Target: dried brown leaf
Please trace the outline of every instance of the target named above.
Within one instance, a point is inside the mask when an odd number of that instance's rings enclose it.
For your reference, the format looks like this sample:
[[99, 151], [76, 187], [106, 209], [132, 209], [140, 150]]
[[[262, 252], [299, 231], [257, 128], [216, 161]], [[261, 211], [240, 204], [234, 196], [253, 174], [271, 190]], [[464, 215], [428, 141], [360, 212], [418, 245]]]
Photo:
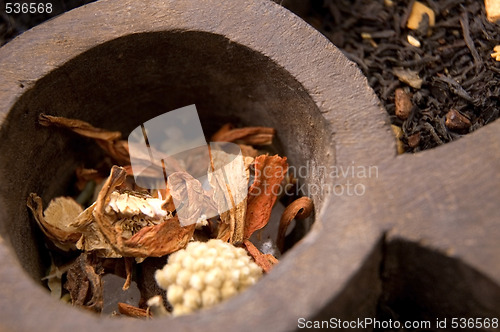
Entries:
[[196, 225], [192, 224], [187, 226], [181, 226], [177, 218], [175, 217], [154, 226], [145, 227], [129, 239], [123, 242], [123, 246], [121, 250], [125, 256], [142, 257], [160, 257], [172, 253], [185, 247], [193, 235]]
[[128, 142], [124, 140], [121, 140], [121, 133], [117, 131], [109, 131], [101, 128], [97, 128], [86, 122], [81, 120], [52, 116], [44, 114], [40, 114], [38, 119], [40, 124], [44, 126], [54, 126], [68, 129], [84, 137], [94, 139], [99, 146], [105, 151], [115, 160], [121, 164], [130, 164], [130, 159], [128, 149]]
[[118, 309], [119, 313], [130, 317], [137, 318], [150, 318], [152, 317], [149, 311], [148, 310], [139, 308], [125, 303], [119, 302], [118, 305]]
[[113, 224], [116, 220], [113, 216], [107, 215], [105, 211], [109, 198], [116, 187], [123, 183], [126, 177], [126, 170], [117, 166], [113, 166], [110, 174], [107, 180], [105, 181], [96, 201], [95, 207], [93, 211], [93, 215], [100, 231], [108, 243], [112, 245], [117, 252], [121, 253], [118, 243], [118, 239], [120, 235], [114, 227]]
[[222, 137], [228, 133], [230, 131], [234, 129], [234, 127], [231, 123], [227, 123], [223, 125], [222, 125], [216, 133], [212, 135], [211, 140], [213, 142], [217, 141], [218, 138]]
[[211, 150], [211, 171], [208, 175], [209, 182], [213, 189], [213, 198], [216, 203], [221, 220], [219, 226], [217, 238], [223, 241], [238, 244], [243, 241], [247, 203], [248, 184], [250, 175], [249, 166], [253, 163], [253, 158], [249, 157], [238, 158], [221, 150]]
[[86, 253], [82, 253], [75, 261], [69, 269], [67, 275], [67, 280], [64, 286], [69, 292], [72, 300], [73, 305], [81, 306], [92, 310], [98, 312], [102, 311], [103, 301], [103, 286], [101, 280], [101, 276], [104, 271], [98, 260], [90, 254]]
[[255, 174], [254, 181], [251, 186], [248, 194], [247, 207], [247, 212], [246, 216], [244, 238], [247, 239], [257, 230], [263, 228], [268, 222], [275, 202], [280, 191], [280, 185], [286, 174], [288, 169], [288, 165], [286, 161], [286, 157], [263, 155], [256, 157], [254, 164]]
[[80, 120], [61, 117], [52, 116], [44, 114], [39, 114], [39, 123], [44, 126], [52, 126], [61, 127], [72, 131], [82, 136], [95, 139], [108, 141], [119, 140], [121, 137], [121, 133], [117, 131], [114, 132], [99, 128], [97, 128], [86, 122]]
[[275, 132], [275, 128], [265, 127], [249, 127], [232, 129], [227, 125], [225, 125], [217, 132], [212, 136], [212, 141], [217, 142], [232, 142], [244, 144], [249, 145], [271, 145]]
[[104, 178], [97, 170], [93, 169], [87, 169], [82, 167], [78, 167], [76, 170], [76, 174], [77, 180], [76, 185], [77, 187], [80, 191], [84, 189], [86, 184], [90, 181], [100, 182], [100, 181], [104, 180]]
[[256, 158], [259, 154], [259, 151], [253, 148], [252, 146], [243, 144], [239, 144], [239, 146], [241, 150], [243, 156], [248, 157]]
[[307, 197], [301, 197], [292, 202], [284, 211], [281, 217], [278, 232], [277, 241], [277, 245], [278, 249], [282, 252], [284, 251], [284, 243], [285, 239], [286, 231], [289, 225], [293, 219], [299, 220], [307, 218], [311, 214], [313, 210], [313, 203], [311, 199]]
[[27, 206], [32, 212], [34, 217], [44, 234], [59, 248], [65, 251], [75, 249], [75, 245], [81, 236], [77, 229], [71, 226], [71, 224], [83, 210], [79, 204], [71, 198], [65, 197], [59, 197], [51, 201], [47, 209], [43, 213], [43, 205], [42, 200], [36, 193], [31, 193], [27, 201]]
[[274, 266], [274, 265], [278, 264], [279, 261], [273, 255], [269, 254], [264, 254], [259, 251], [253, 244], [253, 243], [246, 239], [243, 243], [247, 251], [252, 257], [256, 263], [260, 267], [262, 268], [264, 272], [269, 273]]

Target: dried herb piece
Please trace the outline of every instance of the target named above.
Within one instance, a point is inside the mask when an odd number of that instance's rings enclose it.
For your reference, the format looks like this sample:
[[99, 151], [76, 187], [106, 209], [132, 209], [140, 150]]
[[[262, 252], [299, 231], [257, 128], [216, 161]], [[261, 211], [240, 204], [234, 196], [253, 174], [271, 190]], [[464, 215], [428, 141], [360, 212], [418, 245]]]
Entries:
[[249, 168], [254, 159], [250, 157], [239, 158], [234, 155], [223, 152], [225, 151], [215, 149], [211, 151], [211, 172], [208, 173], [208, 180], [213, 190], [213, 199], [217, 206], [221, 221], [218, 232], [217, 238], [226, 242], [228, 241], [234, 244], [238, 244], [242, 242], [244, 233], [246, 212], [247, 208], [247, 199], [248, 185], [250, 174]]
[[453, 109], [446, 114], [446, 119], [445, 124], [449, 129], [454, 130], [459, 132], [469, 128], [471, 124], [470, 120], [466, 117], [458, 112], [457, 110]]
[[416, 89], [420, 89], [422, 85], [423, 81], [420, 77], [417, 71], [406, 69], [399, 67], [394, 67], [393, 70], [394, 75], [397, 76], [400, 81], [407, 84], [412, 87]]
[[84, 252], [78, 257], [69, 269], [67, 273], [67, 280], [64, 286], [69, 292], [72, 300], [72, 304], [84, 307], [92, 310], [96, 312], [101, 312], [103, 305], [103, 286], [101, 280], [101, 276], [104, 270], [97, 259], [90, 254]]
[[32, 212], [36, 221], [43, 232], [58, 248], [64, 251], [75, 249], [76, 242], [80, 239], [81, 235], [71, 224], [78, 215], [83, 211], [82, 207], [71, 198], [65, 197], [60, 197], [51, 201], [44, 213], [42, 200], [36, 193], [31, 193], [27, 201], [27, 206]]
[[499, 20], [500, 20], [500, 2], [497, 0], [485, 0], [485, 7], [488, 20], [493, 23]]
[[275, 128], [265, 127], [248, 127], [232, 129], [230, 125], [226, 124], [216, 133], [212, 137], [212, 141], [217, 142], [234, 142], [243, 144], [248, 145], [271, 145], [275, 132]]
[[413, 105], [411, 99], [411, 94], [406, 92], [403, 88], [399, 88], [395, 90], [395, 113], [397, 117], [403, 120], [405, 120], [409, 117]]
[[284, 211], [281, 217], [278, 232], [277, 241], [276, 243], [279, 250], [283, 253], [286, 231], [289, 225], [293, 219], [300, 220], [307, 218], [311, 214], [313, 210], [313, 203], [311, 199], [307, 197], [301, 197], [292, 202]]
[[268, 223], [272, 208], [280, 191], [280, 185], [286, 174], [288, 169], [288, 165], [286, 161], [286, 157], [274, 156], [270, 156], [266, 154], [257, 157], [254, 162], [254, 168], [255, 174], [254, 181], [249, 190], [247, 202], [247, 211], [245, 223], [244, 239], [248, 239], [255, 231], [262, 228]]
[[118, 309], [119, 313], [130, 317], [137, 318], [151, 318], [152, 316], [149, 310], [139, 308], [125, 303], [119, 302], [118, 305]]
[[168, 185], [172, 196], [175, 202], [181, 202], [182, 204], [177, 204], [176, 208], [177, 214], [183, 224], [190, 224], [195, 223], [206, 214], [215, 215], [217, 214], [217, 208], [215, 203], [209, 195], [205, 191], [199, 181], [186, 172], [174, 172], [168, 176]]
[[247, 251], [250, 255], [254, 259], [255, 263], [261, 267], [264, 272], [269, 273], [274, 266], [275, 265], [279, 262], [273, 255], [269, 254], [264, 254], [258, 249], [253, 245], [253, 243], [246, 239], [243, 243]]
[[81, 136], [93, 139], [108, 155], [121, 164], [130, 164], [130, 160], [127, 141], [121, 140], [121, 133], [117, 131], [109, 131], [101, 128], [97, 128], [86, 122], [81, 120], [52, 116], [44, 114], [40, 114], [38, 119], [40, 124], [44, 126], [54, 126], [68, 129]]
[[429, 26], [432, 27], [435, 25], [435, 14], [433, 10], [422, 3], [416, 0], [413, 5], [408, 19], [407, 26], [409, 29], [416, 30], [420, 27], [425, 16], [427, 16]]
[[401, 128], [395, 125], [391, 125], [391, 127], [395, 136], [396, 140], [396, 145], [398, 154], [402, 154], [405, 152], [403, 143], [401, 140], [403, 136], [403, 133]]

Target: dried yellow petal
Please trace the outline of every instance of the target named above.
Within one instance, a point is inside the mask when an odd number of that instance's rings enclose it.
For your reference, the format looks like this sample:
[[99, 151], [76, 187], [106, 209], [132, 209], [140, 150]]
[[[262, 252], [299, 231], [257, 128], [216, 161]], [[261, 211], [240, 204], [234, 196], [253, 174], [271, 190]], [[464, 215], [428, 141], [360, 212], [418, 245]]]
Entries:
[[421, 47], [421, 44], [419, 40], [411, 35], [408, 35], [407, 38], [408, 42], [413, 46], [417, 47], [417, 48]]
[[413, 6], [410, 15], [408, 19], [407, 26], [410, 29], [414, 30], [418, 29], [421, 22], [425, 14], [427, 14], [429, 18], [429, 26], [431, 27], [435, 25], [435, 14], [433, 10], [420, 2], [416, 1]]
[[488, 20], [493, 23], [499, 20], [500, 20], [500, 1], [498, 0], [485, 0], [485, 7]]
[[391, 125], [391, 127], [396, 137], [396, 141], [397, 149], [398, 154], [403, 154], [405, 151], [403, 143], [401, 140], [402, 136], [403, 138], [403, 133], [401, 128], [395, 125]]

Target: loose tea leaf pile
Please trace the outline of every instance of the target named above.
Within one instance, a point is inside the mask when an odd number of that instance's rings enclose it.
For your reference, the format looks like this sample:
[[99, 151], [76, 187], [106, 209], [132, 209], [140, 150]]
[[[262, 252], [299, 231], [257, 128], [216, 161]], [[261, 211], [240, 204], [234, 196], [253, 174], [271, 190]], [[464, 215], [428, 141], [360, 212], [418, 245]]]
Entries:
[[[113, 273], [123, 278], [123, 291], [127, 291], [136, 280], [141, 293], [141, 300], [136, 304], [117, 302], [113, 313], [137, 317], [164, 316], [174, 304], [174, 314], [186, 314], [200, 308], [207, 308], [238, 293], [257, 281], [262, 272], [268, 273], [279, 260], [272, 253], [263, 253], [252, 235], [269, 223], [272, 210], [283, 190], [275, 190], [295, 181], [287, 175], [288, 165], [286, 157], [272, 156], [259, 150], [262, 146], [271, 144], [276, 130], [265, 127], [232, 128], [228, 123], [212, 136], [212, 141], [231, 142], [239, 145], [243, 158], [235, 159], [225, 155], [217, 156], [220, 151], [211, 151], [208, 178], [209, 190], [205, 189], [200, 182], [185, 171], [179, 170], [169, 175], [166, 189], [152, 190], [139, 187], [134, 180], [127, 143], [120, 133], [97, 128], [83, 121], [41, 114], [38, 122], [49, 130], [65, 129], [92, 140], [103, 150], [107, 157], [94, 169], [79, 168], [75, 170], [77, 180], [75, 186], [81, 192], [76, 200], [71, 197], [56, 197], [44, 211], [42, 199], [35, 193], [30, 194], [27, 204], [41, 230], [49, 241], [48, 246], [53, 249], [52, 255], [57, 256], [59, 252], [66, 252], [74, 258], [64, 264], [53, 264], [46, 278], [53, 296], [67, 300], [73, 304], [99, 313], [108, 305], [103, 294], [106, 286], [103, 276]], [[303, 219], [312, 213], [312, 201], [305, 196], [292, 202], [284, 211], [274, 243], [283, 253], [285, 234], [291, 221]], [[182, 207], [187, 214], [200, 215], [200, 211], [213, 211], [214, 217], [200, 217], [194, 224], [185, 225], [181, 223], [174, 200], [182, 191], [189, 200]], [[176, 270], [165, 267], [164, 271], [170, 271], [165, 278], [156, 272], [158, 284], [170, 294], [165, 294], [158, 286], [149, 284], [154, 278], [154, 271], [163, 266], [171, 254], [182, 258], [182, 265], [168, 261], [171, 266], [177, 266]], [[227, 188], [243, 188], [239, 197], [233, 197]], [[224, 177], [212, 171], [225, 166]], [[160, 257], [161, 265], [152, 269], [159, 261], [152, 261], [151, 257]], [[192, 254], [186, 248], [197, 248], [193, 257], [186, 257]], [[195, 265], [184, 266], [185, 260]], [[185, 277], [188, 270], [193, 277]]]
[[402, 141], [407, 152], [415, 152], [437, 146], [456, 139], [493, 121], [499, 117], [500, 73], [500, 64], [492, 54], [496, 53], [495, 47], [500, 44], [500, 26], [487, 20], [483, 1], [471, 0], [449, 0], [445, 1], [427, 0], [416, 1], [376, 0], [324, 0], [313, 1], [310, 11], [305, 18], [340, 48], [348, 58], [358, 64], [390, 115], [393, 124], [402, 128]]

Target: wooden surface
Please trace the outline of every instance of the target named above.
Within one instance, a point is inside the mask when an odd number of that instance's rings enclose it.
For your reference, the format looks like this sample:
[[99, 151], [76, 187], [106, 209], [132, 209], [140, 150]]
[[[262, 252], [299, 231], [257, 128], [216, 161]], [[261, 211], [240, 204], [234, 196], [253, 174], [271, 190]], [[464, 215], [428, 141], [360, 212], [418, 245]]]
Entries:
[[[97, 2], [67, 13], [20, 36], [0, 50], [0, 231], [4, 240], [0, 242], [0, 330], [32, 331], [149, 330], [215, 331], [223, 328], [234, 331], [294, 331], [299, 317], [351, 319], [375, 316], [378, 301], [408, 309], [406, 318], [465, 316], [500, 316], [500, 123], [494, 123], [460, 140], [420, 154], [397, 156], [388, 118], [360, 71], [313, 28], [271, 1], [108, 1]], [[61, 192], [81, 154], [92, 147], [80, 148], [82, 142], [63, 133], [48, 133], [35, 124], [39, 111], [97, 121], [110, 129], [131, 130], [139, 121], [189, 102], [200, 104], [203, 118], [236, 118], [247, 124], [269, 125], [278, 128], [278, 143], [297, 166], [313, 160], [320, 165], [343, 167], [353, 165], [378, 166], [378, 177], [369, 179], [324, 179], [328, 185], [347, 186], [347, 180], [360, 182], [366, 187], [364, 196], [340, 196], [330, 193], [313, 196], [318, 213], [312, 231], [283, 260], [275, 270], [247, 292], [215, 308], [187, 317], [148, 321], [121, 319], [102, 319], [56, 302], [31, 280], [40, 276], [43, 257], [35, 252], [41, 247], [23, 202], [29, 191], [43, 192], [45, 202]], [[6, 243], [16, 248], [17, 260]], [[318, 183], [319, 177], [311, 177], [308, 183]], [[18, 259], [31, 277], [19, 266]]]

